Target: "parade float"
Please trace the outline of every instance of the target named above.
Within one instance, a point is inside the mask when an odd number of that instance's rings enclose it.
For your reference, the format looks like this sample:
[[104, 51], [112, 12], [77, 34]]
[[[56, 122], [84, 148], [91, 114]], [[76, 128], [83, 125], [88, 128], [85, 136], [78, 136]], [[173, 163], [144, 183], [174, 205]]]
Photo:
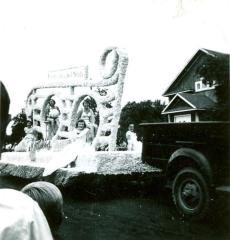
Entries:
[[[38, 147], [35, 144], [29, 151], [13, 152], [3, 152], [0, 163], [0, 176], [14, 176], [27, 179], [42, 179], [47, 177], [57, 185], [63, 185], [68, 184], [69, 179], [88, 174], [104, 175], [131, 175], [137, 173], [146, 173], [157, 172], [159, 170], [141, 162], [141, 151], [116, 151], [116, 140], [121, 110], [121, 102], [123, 91], [125, 77], [128, 64], [128, 56], [124, 51], [115, 47], [105, 49], [100, 59], [100, 68], [101, 74], [99, 79], [88, 79], [87, 68], [77, 73], [74, 69], [50, 72], [48, 81], [43, 85], [34, 87], [27, 96], [25, 110], [26, 110], [27, 118], [32, 117], [33, 128], [43, 136], [43, 144]], [[65, 154], [65, 150], [69, 142], [66, 133], [70, 132], [75, 128], [77, 120], [77, 114], [85, 98], [93, 99], [96, 104], [99, 119], [96, 133], [88, 149], [82, 150], [77, 149], [70, 154]], [[51, 98], [55, 100], [60, 111], [58, 128], [53, 137], [52, 141], [48, 140], [46, 112], [47, 106]]]

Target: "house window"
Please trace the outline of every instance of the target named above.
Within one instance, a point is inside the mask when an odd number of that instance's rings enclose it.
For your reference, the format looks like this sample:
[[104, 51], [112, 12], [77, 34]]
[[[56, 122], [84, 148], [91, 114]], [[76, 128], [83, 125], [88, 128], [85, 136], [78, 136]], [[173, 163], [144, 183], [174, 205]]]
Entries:
[[213, 84], [211, 87], [209, 83], [205, 84], [204, 84], [202, 80], [199, 81], [196, 81], [195, 84], [195, 91], [197, 92], [201, 91], [206, 90], [214, 89], [216, 85], [217, 85], [215, 80], [213, 80]]
[[186, 114], [182, 115], [175, 115], [174, 118], [174, 122], [191, 122], [191, 114]]

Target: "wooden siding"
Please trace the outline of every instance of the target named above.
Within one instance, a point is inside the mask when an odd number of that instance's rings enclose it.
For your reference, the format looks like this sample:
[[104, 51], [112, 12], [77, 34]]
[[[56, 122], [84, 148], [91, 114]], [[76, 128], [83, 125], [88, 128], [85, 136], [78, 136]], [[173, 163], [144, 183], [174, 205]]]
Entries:
[[178, 93], [181, 92], [190, 90], [193, 92], [195, 92], [195, 80], [196, 82], [199, 78], [199, 76], [195, 74], [198, 67], [199, 67], [207, 61], [208, 57], [207, 55], [202, 55], [198, 57], [187, 71], [185, 71], [185, 73], [173, 83], [165, 94], [165, 96]]

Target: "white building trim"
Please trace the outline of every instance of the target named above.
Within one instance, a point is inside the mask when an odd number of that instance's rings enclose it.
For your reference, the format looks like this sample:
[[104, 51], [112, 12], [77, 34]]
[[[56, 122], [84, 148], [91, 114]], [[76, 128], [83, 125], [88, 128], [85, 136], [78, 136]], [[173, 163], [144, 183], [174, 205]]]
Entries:
[[166, 97], [180, 93], [185, 93], [195, 91], [192, 89], [188, 89], [190, 90], [186, 90], [175, 93], [172, 93], [165, 95], [162, 96]]
[[195, 112], [195, 122], [199, 122], [199, 116], [197, 112]]
[[179, 97], [184, 101], [190, 106], [194, 109], [196, 109], [196, 106], [195, 106], [183, 97], [182, 97], [178, 92], [172, 99], [167, 106], [163, 109], [162, 114], [164, 114], [164, 113], [168, 108], [177, 96], [178, 97]]
[[196, 106], [194, 105], [186, 99], [179, 94], [178, 95], [179, 97], [192, 107], [196, 109]]
[[207, 110], [205, 109], [187, 109], [185, 110], [181, 110], [168, 112], [164, 113], [162, 111], [162, 114], [168, 114], [179, 113], [193, 111], [199, 110], [200, 111]]

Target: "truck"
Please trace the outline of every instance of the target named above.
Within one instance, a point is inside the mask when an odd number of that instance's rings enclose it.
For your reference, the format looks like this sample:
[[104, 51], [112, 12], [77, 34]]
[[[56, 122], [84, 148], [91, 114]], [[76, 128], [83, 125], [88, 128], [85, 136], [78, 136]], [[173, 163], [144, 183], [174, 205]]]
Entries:
[[178, 211], [183, 217], [193, 219], [199, 219], [204, 217], [208, 211], [211, 201], [217, 192], [230, 193], [230, 147], [229, 143], [230, 131], [230, 122], [192, 122], [188, 123], [144, 123], [140, 124], [143, 131], [143, 139], [142, 162], [149, 164], [160, 169], [166, 185], [172, 189], [172, 197]]

